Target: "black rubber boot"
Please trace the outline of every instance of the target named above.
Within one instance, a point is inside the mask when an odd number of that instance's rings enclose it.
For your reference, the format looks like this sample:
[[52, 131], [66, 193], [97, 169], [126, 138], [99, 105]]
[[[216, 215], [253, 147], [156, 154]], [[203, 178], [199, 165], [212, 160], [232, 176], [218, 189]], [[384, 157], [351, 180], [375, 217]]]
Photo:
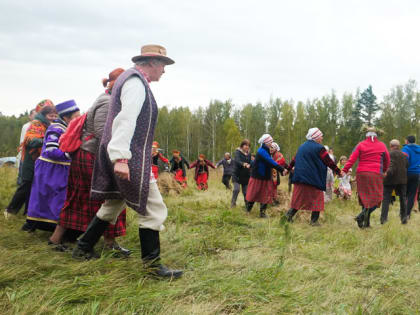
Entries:
[[365, 211], [366, 211], [365, 208], [362, 208], [362, 211], [355, 217], [355, 221], [356, 221], [359, 228], [363, 228], [364, 227], [364, 223]]
[[266, 212], [267, 206], [267, 204], [261, 204], [260, 207], [260, 218], [267, 218]]
[[250, 213], [253, 207], [254, 203], [255, 202], [247, 202], [246, 206], [246, 210], [249, 214]]
[[318, 211], [312, 211], [311, 216], [311, 218], [310, 225], [315, 226], [320, 226], [320, 223], [318, 221], [320, 214], [320, 212]]
[[373, 211], [377, 208], [376, 206], [369, 209], [366, 209], [366, 213], [368, 214], [365, 215], [364, 226], [365, 228], [369, 228], [370, 226], [370, 217], [372, 212], [373, 214]]
[[287, 221], [289, 222], [293, 222], [293, 218], [295, 214], [296, 214], [298, 210], [292, 208], [288, 210], [285, 215]]
[[96, 215], [90, 223], [87, 229], [78, 242], [77, 245], [73, 251], [72, 257], [79, 260], [84, 259], [88, 260], [94, 258], [99, 258], [100, 256], [94, 251], [94, 247], [108, 226], [109, 222], [101, 220]]
[[139, 234], [140, 242], [142, 259], [145, 267], [149, 273], [155, 276], [162, 278], [180, 278], [184, 272], [181, 270], [174, 270], [170, 269], [163, 265], [160, 261], [160, 245], [159, 232], [154, 230], [149, 229], [145, 229], [139, 228]]

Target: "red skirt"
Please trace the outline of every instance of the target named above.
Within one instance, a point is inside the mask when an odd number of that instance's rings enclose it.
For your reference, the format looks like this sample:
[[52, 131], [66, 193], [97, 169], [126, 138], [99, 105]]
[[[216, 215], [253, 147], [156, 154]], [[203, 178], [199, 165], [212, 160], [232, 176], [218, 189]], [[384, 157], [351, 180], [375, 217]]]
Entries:
[[258, 202], [262, 204], [271, 204], [273, 201], [273, 191], [274, 187], [272, 179], [266, 180], [258, 179], [251, 177], [248, 184], [246, 198], [247, 202]]
[[178, 169], [175, 173], [175, 180], [182, 184], [187, 182], [187, 178], [183, 176], [183, 171], [180, 169]]
[[[101, 205], [102, 201], [91, 200], [90, 197], [91, 182], [95, 157], [92, 153], [79, 149], [74, 155], [71, 163], [68, 183], [66, 200], [60, 214], [59, 225], [65, 228], [81, 231], [85, 231]], [[124, 210], [119, 216], [115, 225], [109, 225], [105, 231], [103, 236], [112, 237], [118, 237], [126, 234], [126, 211]]]
[[313, 186], [305, 184], [296, 183], [294, 185], [291, 203], [291, 208], [298, 210], [304, 210], [315, 211], [319, 212], [324, 211], [324, 192]]
[[152, 165], [152, 172], [154, 176], [154, 177], [157, 181], [158, 177], [159, 167], [155, 165]]
[[204, 189], [204, 190], [208, 188], [207, 182], [208, 180], [208, 174], [206, 173], [202, 173], [197, 175], [196, 183], [199, 189]]
[[375, 206], [378, 207], [380, 206], [383, 198], [383, 177], [381, 174], [370, 172], [358, 172], [356, 175], [356, 179], [358, 196], [360, 205], [365, 208], [371, 208]]

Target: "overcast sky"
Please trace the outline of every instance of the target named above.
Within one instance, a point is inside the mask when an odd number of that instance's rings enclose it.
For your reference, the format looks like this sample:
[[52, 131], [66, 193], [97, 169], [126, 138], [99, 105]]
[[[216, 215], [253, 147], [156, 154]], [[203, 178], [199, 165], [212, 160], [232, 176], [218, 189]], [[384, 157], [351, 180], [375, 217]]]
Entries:
[[193, 109], [201, 105], [206, 106], [212, 99], [231, 100], [237, 105], [259, 101], [266, 103], [270, 97], [299, 100], [320, 97], [334, 90], [341, 98], [342, 92], [354, 92], [359, 86], [362, 90], [371, 84], [379, 100], [394, 86], [420, 77], [420, 0], [360, 0], [267, 1], [263, 0], [163, 1], [120, 0], [116, 1], [56, 1], [0, 0], [0, 111], [4, 114], [17, 114], [34, 107], [41, 99], [50, 98], [55, 104], [73, 98], [85, 111], [103, 90], [100, 80], [116, 67], [131, 67], [131, 57], [140, 53], [140, 47], [145, 44], [156, 43], [167, 47], [168, 55], [177, 62], [167, 68], [160, 82], [151, 85], [159, 105], [188, 106]]

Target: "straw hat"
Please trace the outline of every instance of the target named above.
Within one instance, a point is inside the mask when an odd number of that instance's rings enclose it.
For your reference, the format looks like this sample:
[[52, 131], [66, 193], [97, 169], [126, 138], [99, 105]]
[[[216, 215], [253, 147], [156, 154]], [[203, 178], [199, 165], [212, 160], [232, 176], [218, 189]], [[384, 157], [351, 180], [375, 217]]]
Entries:
[[152, 58], [158, 59], [162, 61], [167, 65], [170, 65], [176, 63], [171, 58], [167, 57], [167, 53], [166, 49], [162, 46], [158, 45], [146, 45], [141, 48], [141, 54], [137, 56], [132, 57], [132, 60], [134, 63], [138, 61], [151, 59]]

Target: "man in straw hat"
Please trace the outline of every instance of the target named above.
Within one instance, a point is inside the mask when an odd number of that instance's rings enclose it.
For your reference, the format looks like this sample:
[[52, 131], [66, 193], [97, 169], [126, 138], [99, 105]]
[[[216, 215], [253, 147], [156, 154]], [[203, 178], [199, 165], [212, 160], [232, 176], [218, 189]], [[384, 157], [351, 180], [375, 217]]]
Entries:
[[208, 185], [209, 167], [211, 167], [215, 170], [215, 167], [210, 161], [206, 159], [204, 154], [200, 154], [198, 160], [197, 160], [190, 165], [190, 168], [195, 168], [195, 176], [194, 178], [196, 182], [198, 190], [206, 190], [208, 189]]
[[362, 130], [366, 138], [357, 145], [354, 150], [342, 171], [346, 174], [356, 161], [359, 160], [356, 176], [357, 189], [359, 202], [363, 209], [355, 219], [359, 228], [365, 228], [370, 227], [370, 215], [376, 208], [380, 206], [383, 198], [383, 177], [388, 169], [390, 162], [390, 156], [385, 144], [377, 139], [383, 131], [370, 126], [363, 126]]
[[291, 162], [288, 168], [290, 170], [294, 168], [292, 179], [294, 185], [290, 209], [286, 214], [286, 219], [291, 223], [294, 215], [300, 210], [306, 210], [311, 211], [311, 219], [310, 224], [313, 226], [319, 226], [318, 220], [321, 212], [324, 211], [324, 192], [326, 189], [327, 168], [329, 168], [338, 175], [342, 175], [341, 171], [330, 157], [326, 148], [322, 145], [323, 137], [323, 133], [317, 128], [310, 128], [306, 136], [307, 140], [299, 147], [296, 155]]
[[113, 86], [112, 96], [108, 114], [96, 161], [92, 180], [91, 197], [96, 200], [104, 200], [103, 204], [79, 241], [73, 253], [73, 258], [88, 259], [95, 257], [94, 247], [105, 230], [110, 223], [115, 223], [118, 216], [127, 205], [139, 213], [139, 234], [142, 258], [145, 266], [153, 275], [166, 278], [179, 278], [183, 272], [179, 270], [171, 270], [160, 263], [160, 245], [159, 234], [164, 228], [163, 224], [167, 216], [167, 210], [152, 172], [152, 145], [158, 112], [158, 108], [149, 85], [150, 82], [158, 81], [164, 72], [165, 66], [175, 62], [166, 55], [166, 49], [158, 45], [147, 45], [142, 47], [141, 54], [132, 58], [135, 66], [120, 75]]
[[390, 166], [385, 175], [386, 175], [384, 179], [383, 200], [380, 223], [383, 224], [388, 220], [388, 215], [389, 205], [391, 202], [392, 194], [395, 189], [400, 198], [400, 218], [403, 225], [407, 223], [406, 203], [407, 201], [406, 197], [407, 177], [408, 161], [406, 156], [400, 149], [400, 142], [394, 138], [390, 143]]

